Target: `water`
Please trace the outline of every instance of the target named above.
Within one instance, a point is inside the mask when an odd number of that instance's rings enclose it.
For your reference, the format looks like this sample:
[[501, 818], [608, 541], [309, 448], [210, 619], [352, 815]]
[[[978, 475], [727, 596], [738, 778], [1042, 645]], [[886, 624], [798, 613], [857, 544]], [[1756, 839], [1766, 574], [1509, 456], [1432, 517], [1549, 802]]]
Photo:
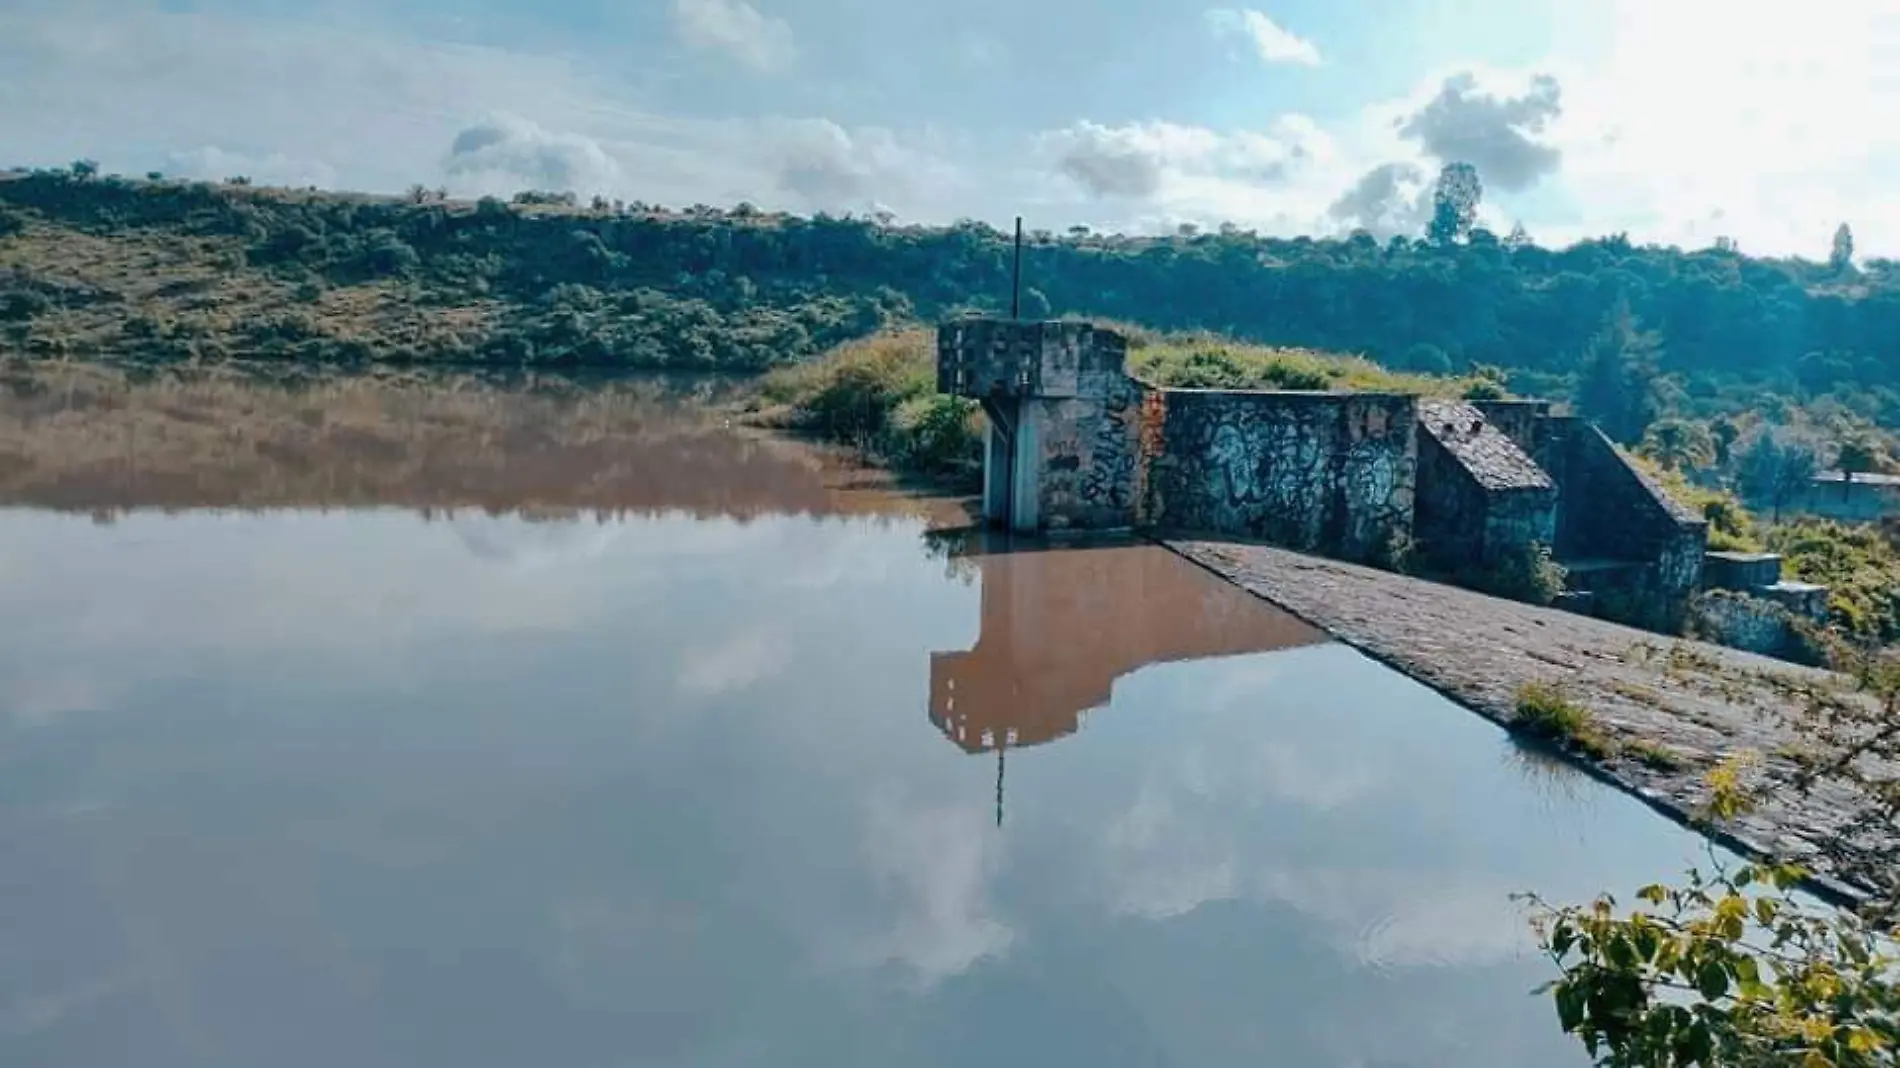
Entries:
[[1581, 1065], [1534, 986], [1549, 977], [1508, 895], [1528, 888], [1568, 900], [1675, 874], [1700, 846], [1629, 799], [1521, 757], [1494, 727], [1151, 545], [1028, 551], [929, 536], [937, 506], [842, 486], [838, 470], [704, 425], [619, 462], [676, 471], [682, 439], [741, 489], [651, 488], [617, 515], [554, 519], [389, 509], [124, 511], [0, 511], [0, 818], [0, 1057], [7, 1066], [742, 1065]]

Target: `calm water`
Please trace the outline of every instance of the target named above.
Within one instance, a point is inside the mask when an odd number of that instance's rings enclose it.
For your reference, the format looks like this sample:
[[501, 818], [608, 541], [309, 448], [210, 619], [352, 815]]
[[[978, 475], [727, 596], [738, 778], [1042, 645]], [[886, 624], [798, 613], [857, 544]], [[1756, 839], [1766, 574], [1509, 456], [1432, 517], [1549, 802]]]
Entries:
[[552, 521], [385, 510], [86, 514], [0, 510], [0, 600], [11, 628], [0, 655], [0, 1064], [69, 1066], [1158, 1065], [1581, 1065], [1534, 986], [1549, 976], [1507, 895], [1526, 888], [1575, 899], [1678, 872], [1699, 847], [1630, 800], [1523, 759], [1493, 727], [1152, 546], [1012, 552], [927, 538], [924, 516], [827, 515], [797, 471], [780, 474], [806, 515], [774, 515], [762, 489], [731, 520], [698, 499], [689, 511]]

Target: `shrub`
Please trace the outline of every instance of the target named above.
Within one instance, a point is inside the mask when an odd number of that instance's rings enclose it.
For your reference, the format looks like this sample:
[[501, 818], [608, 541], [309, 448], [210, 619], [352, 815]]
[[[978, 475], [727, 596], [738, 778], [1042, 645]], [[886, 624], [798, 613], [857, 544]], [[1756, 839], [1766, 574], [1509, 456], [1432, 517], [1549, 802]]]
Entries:
[[1806, 518], [1771, 529], [1767, 547], [1781, 554], [1791, 578], [1829, 586], [1829, 607], [1833, 622], [1857, 640], [1884, 643], [1900, 641], [1900, 554], [1891, 538], [1876, 527], [1840, 524], [1829, 520]]
[[1539, 605], [1549, 605], [1563, 592], [1567, 574], [1564, 568], [1552, 558], [1550, 547], [1540, 542], [1531, 542], [1499, 556], [1486, 569], [1461, 576], [1467, 585], [1493, 595]]
[[1518, 691], [1512, 728], [1524, 736], [1562, 748], [1581, 752], [1601, 759], [1614, 755], [1615, 749], [1603, 736], [1593, 714], [1586, 708], [1574, 702], [1557, 685], [1541, 682], [1529, 682]]
[[922, 397], [935, 392], [934, 344], [923, 330], [911, 330], [843, 344], [817, 360], [771, 373], [761, 384], [761, 392], [768, 400], [794, 408], [793, 424], [798, 428], [836, 440], [870, 445], [882, 437], [897, 407], [910, 399]]
[[965, 398], [936, 394], [907, 399], [894, 410], [884, 446], [895, 466], [960, 484], [967, 484], [980, 480], [984, 445], [983, 426], [976, 403]]

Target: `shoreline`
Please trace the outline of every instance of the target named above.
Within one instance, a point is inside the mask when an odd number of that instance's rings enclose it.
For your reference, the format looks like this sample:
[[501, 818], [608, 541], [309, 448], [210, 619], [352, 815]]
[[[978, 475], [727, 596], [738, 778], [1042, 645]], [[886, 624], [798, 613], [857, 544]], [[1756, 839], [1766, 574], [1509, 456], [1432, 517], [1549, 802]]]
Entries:
[[[1834, 905], [1852, 906], [1881, 891], [1873, 850], [1900, 848], [1900, 831], [1890, 829], [1884, 841], [1851, 840], [1840, 832], [1869, 799], [1859, 786], [1837, 775], [1803, 793], [1793, 788], [1806, 738], [1788, 722], [1793, 698], [1852, 700], [1851, 681], [1831, 672], [1490, 596], [1425, 580], [1257, 544], [1157, 536], [1156, 541], [1185, 560], [1325, 631], [1336, 639], [1509, 731], [1515, 722], [1517, 691], [1527, 683], [1557, 684], [1589, 710], [1619, 751], [1605, 758], [1554, 749], [1569, 764], [1688, 828], [1744, 856], [1797, 861], [1810, 870], [1809, 890]], [[1703, 777], [1723, 760], [1747, 751], [1760, 757], [1751, 777], [1762, 798], [1758, 808], [1719, 828], [1696, 822], [1695, 814], [1709, 794]], [[1662, 768], [1637, 756], [1665, 747], [1675, 766]]]

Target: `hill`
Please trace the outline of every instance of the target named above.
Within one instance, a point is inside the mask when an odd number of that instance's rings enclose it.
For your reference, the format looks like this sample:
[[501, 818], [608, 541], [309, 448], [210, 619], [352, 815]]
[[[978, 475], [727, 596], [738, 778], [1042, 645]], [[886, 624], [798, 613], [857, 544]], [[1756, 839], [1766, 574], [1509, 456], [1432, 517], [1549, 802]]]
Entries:
[[[0, 352], [121, 358], [293, 358], [336, 363], [440, 361], [751, 370], [799, 359], [895, 324], [1008, 304], [1010, 237], [978, 222], [931, 229], [868, 219], [767, 215], [748, 208], [671, 210], [535, 194], [504, 201], [450, 202], [425, 191], [389, 198], [97, 176], [83, 169], [0, 178]], [[1878, 259], [1860, 266], [1750, 257], [1735, 251], [1637, 247], [1617, 235], [1556, 250], [1476, 231], [1462, 242], [1278, 239], [1229, 229], [1156, 238], [1034, 233], [1024, 253], [1024, 314], [1090, 314], [1173, 331], [1208, 331], [1276, 346], [1358, 354], [1399, 370], [1442, 374], [1486, 365], [1505, 369], [1514, 391], [1575, 398], [1624, 440], [1637, 441], [1657, 418], [1757, 411], [1778, 422], [1816, 422], [1832, 437], [1900, 424], [1900, 266]]]

